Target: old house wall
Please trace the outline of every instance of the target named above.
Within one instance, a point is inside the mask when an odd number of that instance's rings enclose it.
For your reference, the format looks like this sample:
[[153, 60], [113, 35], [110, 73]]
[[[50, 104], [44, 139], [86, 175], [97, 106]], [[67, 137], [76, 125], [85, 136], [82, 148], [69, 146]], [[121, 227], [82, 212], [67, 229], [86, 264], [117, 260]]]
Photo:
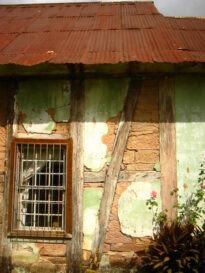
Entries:
[[205, 154], [205, 106], [205, 80], [204, 76], [179, 76], [175, 78], [175, 101], [176, 123], [176, 137], [177, 159], [177, 173], [178, 187], [183, 201], [193, 191], [196, 185], [200, 169], [200, 163], [204, 160]]
[[[135, 251], [141, 251], [147, 244], [152, 233], [151, 219], [152, 215], [145, 205], [147, 199], [154, 189], [157, 193], [157, 199], [160, 204], [159, 140], [158, 81], [153, 78], [144, 78], [129, 136], [121, 167], [121, 177], [118, 183], [111, 212], [108, 231], [106, 236], [104, 252], [101, 265], [123, 266], [129, 262]], [[130, 80], [128, 77], [119, 79], [91, 79], [85, 80], [84, 164], [85, 180], [84, 184], [83, 213], [83, 231], [84, 235], [83, 248], [83, 256], [85, 260], [89, 259], [95, 232], [97, 215], [103, 191], [103, 179], [96, 179], [100, 175], [104, 176], [110, 161], [112, 152], [122, 115], [122, 111]], [[23, 138], [70, 138], [70, 82], [65, 80], [49, 80], [37, 81], [19, 81], [17, 92], [15, 96], [15, 117], [13, 127], [13, 136]], [[66, 248], [65, 243], [59, 242], [11, 240], [12, 253], [12, 260], [15, 272], [25, 270], [21, 272], [41, 272], [38, 270], [51, 270], [48, 272], [64, 272], [66, 267]]]

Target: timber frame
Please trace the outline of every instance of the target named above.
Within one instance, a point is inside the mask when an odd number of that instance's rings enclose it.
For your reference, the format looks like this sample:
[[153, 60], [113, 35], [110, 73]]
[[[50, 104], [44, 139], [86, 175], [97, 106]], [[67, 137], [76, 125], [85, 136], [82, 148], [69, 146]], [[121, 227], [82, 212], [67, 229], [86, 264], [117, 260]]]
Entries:
[[[83, 230], [83, 187], [84, 183], [104, 183], [104, 190], [98, 217], [98, 223], [99, 227], [96, 231], [95, 238], [92, 250], [92, 262], [96, 268], [102, 256], [105, 238], [116, 186], [119, 183], [135, 181], [150, 179], [157, 181], [161, 180], [162, 194], [162, 203], [163, 209], [168, 209], [169, 216], [172, 220], [176, 214], [176, 210], [170, 210], [170, 204], [174, 204], [175, 200], [169, 196], [169, 189], [177, 187], [176, 166], [176, 141], [174, 103], [174, 93], [173, 80], [171, 76], [167, 77], [154, 74], [150, 76], [159, 79], [159, 95], [160, 101], [159, 105], [160, 121], [160, 154], [161, 172], [149, 171], [140, 172], [134, 171], [120, 171], [120, 167], [128, 137], [132, 119], [135, 108], [140, 91], [142, 78], [145, 74], [133, 76], [136, 67], [132, 66], [128, 73], [122, 73], [116, 76], [110, 73], [106, 74], [99, 74], [87, 73], [82, 65], [70, 65], [66, 67], [69, 71], [68, 77], [71, 81], [71, 137], [73, 140], [73, 145], [72, 198], [73, 202], [72, 209], [72, 240], [67, 240], [67, 272], [72, 273], [78, 273], [82, 272], [82, 252]], [[85, 99], [84, 88], [84, 77], [94, 77], [108, 78], [126, 76], [130, 77], [130, 84], [121, 120], [121, 125], [116, 136], [115, 143], [110, 164], [107, 172], [92, 173], [88, 171], [84, 171], [83, 154]], [[7, 135], [7, 143], [11, 143], [13, 116], [8, 118]], [[7, 227], [4, 227], [4, 241], [5, 248], [4, 253], [9, 252], [9, 248], [6, 247], [7, 241]], [[40, 78], [35, 75], [28, 75], [26, 76], [20, 76], [20, 79], [28, 80], [31, 78]], [[12, 97], [15, 92], [15, 87], [12, 87]], [[8, 152], [7, 163], [9, 162], [10, 152]], [[7, 178], [9, 175], [9, 165], [7, 168]], [[53, 79], [53, 75], [46, 75]], [[58, 80], [60, 75], [55, 75]], [[60, 76], [65, 79], [65, 74]], [[3, 201], [8, 203], [8, 200]], [[4, 218], [7, 218], [6, 213]]]

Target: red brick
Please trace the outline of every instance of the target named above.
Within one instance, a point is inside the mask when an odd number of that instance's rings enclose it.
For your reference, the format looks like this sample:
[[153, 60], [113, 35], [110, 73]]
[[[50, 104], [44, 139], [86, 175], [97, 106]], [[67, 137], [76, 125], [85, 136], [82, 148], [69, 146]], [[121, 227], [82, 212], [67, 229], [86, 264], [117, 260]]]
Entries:
[[112, 244], [113, 243], [132, 243], [132, 239], [130, 237], [123, 235], [120, 231], [116, 230], [110, 230], [112, 231], [108, 231], [107, 233], [105, 242], [108, 243]]
[[152, 171], [154, 169], [154, 165], [156, 165], [152, 163], [148, 164], [140, 163], [134, 163], [136, 164], [131, 164], [127, 165], [127, 170], [130, 171]]
[[159, 162], [159, 150], [140, 150], [136, 152], [135, 153], [135, 157], [134, 162], [137, 163], [155, 163]]
[[136, 136], [131, 136], [128, 138], [127, 149], [132, 150], [147, 149], [145, 150], [152, 149], [158, 149], [159, 147], [159, 135], [156, 133], [152, 133], [148, 134], [144, 134]]
[[66, 254], [66, 246], [63, 244], [42, 244], [38, 243], [37, 246], [40, 250], [39, 251], [40, 256], [44, 256], [57, 257], [64, 257]]

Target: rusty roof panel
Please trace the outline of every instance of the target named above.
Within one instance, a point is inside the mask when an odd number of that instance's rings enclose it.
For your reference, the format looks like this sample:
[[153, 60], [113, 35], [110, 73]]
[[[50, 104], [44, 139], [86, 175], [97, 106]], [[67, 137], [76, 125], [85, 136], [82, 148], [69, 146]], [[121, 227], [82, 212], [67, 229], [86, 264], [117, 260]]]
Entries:
[[17, 34], [1, 34], [0, 37], [0, 51], [1, 51], [7, 46], [8, 46], [11, 41], [15, 39], [16, 35]]
[[129, 15], [127, 16], [123, 16], [122, 19], [122, 28], [127, 29], [140, 29], [149, 28], [166, 27], [170, 27], [170, 25], [169, 23], [163, 16], [159, 15], [133, 15], [129, 16]]
[[34, 19], [10, 19], [12, 20], [4, 21], [4, 19], [0, 25], [0, 33], [12, 34], [13, 33], [20, 33], [25, 32], [28, 26], [32, 23]]
[[205, 20], [200, 18], [166, 18], [170, 23], [172, 27], [172, 28], [176, 29], [187, 30], [205, 30]]
[[123, 2], [119, 3], [89, 3], [34, 5], [0, 6], [0, 17], [1, 21], [0, 30], [0, 64], [12, 63], [24, 65], [33, 65], [45, 62], [57, 63], [110, 64], [122, 62], [140, 62], [144, 63], [161, 62], [179, 63], [184, 62], [205, 62], [205, 19], [193, 18], [172, 18], [162, 16], [151, 2]]
[[193, 51], [204, 51], [205, 53], [205, 45], [204, 41], [201, 36], [199, 32], [197, 31], [180, 31], [181, 34], [184, 39], [184, 43], [185, 43], [187, 49]]
[[37, 33], [46, 32], [55, 32], [68, 31], [74, 29], [75, 24], [77, 21], [77, 17], [71, 17], [67, 18], [42, 18], [34, 21], [26, 30], [26, 32], [39, 32]]
[[120, 16], [105, 16], [101, 15], [103, 16], [96, 16], [95, 19], [92, 29], [95, 30], [107, 30], [105, 29], [112, 30], [117, 30], [121, 29], [121, 23]]

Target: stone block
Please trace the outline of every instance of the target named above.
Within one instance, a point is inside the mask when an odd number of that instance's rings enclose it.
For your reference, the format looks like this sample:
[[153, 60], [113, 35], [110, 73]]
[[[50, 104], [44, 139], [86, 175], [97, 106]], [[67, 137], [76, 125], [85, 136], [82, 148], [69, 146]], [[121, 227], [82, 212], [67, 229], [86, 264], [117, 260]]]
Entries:
[[30, 272], [33, 273], [57, 273], [57, 269], [55, 265], [50, 262], [44, 261], [39, 261], [35, 263], [30, 267]]
[[106, 238], [105, 242], [108, 243], [112, 244], [113, 243], [132, 243], [132, 238], [122, 234], [120, 231], [116, 230], [111, 230], [107, 232]]
[[123, 158], [123, 163], [127, 164], [134, 163], [135, 155], [134, 151], [125, 151]]
[[155, 163], [159, 162], [159, 150], [140, 150], [136, 152], [135, 153], [135, 158], [134, 162], [137, 163]]
[[66, 255], [66, 245], [62, 244], [42, 244], [38, 243], [37, 246], [39, 248], [39, 252], [40, 256], [44, 256], [57, 257], [65, 257]]
[[158, 149], [159, 147], [159, 134], [155, 133], [150, 133], [148, 134], [143, 134], [136, 136], [131, 136], [128, 138], [127, 149], [130, 150], [134, 150], [147, 149], [145, 150], [152, 149]]
[[130, 171], [153, 171], [154, 167], [154, 163], [148, 163], [150, 164], [142, 163], [134, 163], [136, 164], [131, 164], [127, 165], [127, 170]]
[[125, 265], [125, 258], [119, 254], [115, 254], [115, 255], [110, 256], [110, 260], [108, 261], [110, 261], [110, 265], [114, 267], [124, 267]]
[[111, 247], [111, 251], [121, 252], [125, 252], [134, 251], [138, 248], [137, 247], [134, 243], [125, 244], [119, 243], [115, 243], [117, 244], [112, 244]]
[[59, 257], [55, 256], [51, 257], [45, 257], [44, 255], [44, 259], [51, 262], [53, 264], [66, 264], [66, 257]]

